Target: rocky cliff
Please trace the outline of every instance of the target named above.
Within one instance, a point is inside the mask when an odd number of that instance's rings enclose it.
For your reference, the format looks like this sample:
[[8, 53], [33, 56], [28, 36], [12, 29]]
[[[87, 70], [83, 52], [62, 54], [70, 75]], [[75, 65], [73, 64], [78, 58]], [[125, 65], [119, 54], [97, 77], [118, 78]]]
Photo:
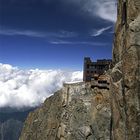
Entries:
[[111, 109], [112, 107], [112, 129], [112, 139], [117, 140], [140, 140], [140, 0], [119, 0], [118, 3], [118, 14], [115, 32], [115, 38], [114, 43], [113, 56], [115, 67], [113, 68], [111, 76], [112, 76], [111, 92], [112, 104]]
[[113, 53], [113, 57], [114, 67], [110, 73], [110, 86], [109, 90], [105, 89], [91, 88], [91, 83], [65, 84], [63, 88], [45, 101], [43, 105], [35, 111], [29, 114], [24, 126], [20, 140], [87, 140], [131, 140], [140, 140], [140, 0], [118, 0], [118, 14], [116, 26], [115, 31], [115, 35]]
[[110, 138], [111, 115], [110, 102], [109, 90], [105, 89], [100, 89], [96, 88], [92, 89], [90, 83], [78, 83], [74, 84], [65, 84], [63, 88], [45, 101], [42, 107], [31, 113], [30, 114], [26, 120], [20, 140], [87, 140], [100, 139], [105, 140], [109, 140]]

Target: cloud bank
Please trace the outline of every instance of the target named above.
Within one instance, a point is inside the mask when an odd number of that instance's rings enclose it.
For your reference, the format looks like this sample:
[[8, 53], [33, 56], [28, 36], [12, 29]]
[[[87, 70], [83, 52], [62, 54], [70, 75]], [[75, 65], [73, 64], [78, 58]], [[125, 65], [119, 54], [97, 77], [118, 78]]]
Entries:
[[72, 72], [68, 72], [60, 70], [41, 70], [37, 69], [33, 70], [22, 70], [16, 67], [14, 67], [8, 64], [1, 64], [0, 62], [0, 108], [5, 107], [21, 108], [26, 107], [34, 107], [40, 105], [45, 99], [51, 95], [56, 91], [62, 87], [64, 81], [65, 82], [69, 82], [82, 81], [82, 72], [80, 71]]

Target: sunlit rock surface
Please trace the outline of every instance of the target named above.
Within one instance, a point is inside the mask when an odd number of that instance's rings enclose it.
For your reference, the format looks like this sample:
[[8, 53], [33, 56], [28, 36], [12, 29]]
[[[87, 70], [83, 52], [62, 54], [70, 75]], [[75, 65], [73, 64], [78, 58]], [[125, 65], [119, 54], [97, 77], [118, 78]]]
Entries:
[[111, 91], [112, 95], [111, 99], [112, 103], [112, 138], [114, 140], [140, 140], [140, 0], [119, 0], [118, 7], [118, 15], [115, 32], [115, 36], [113, 53], [113, 57], [115, 66], [113, 69], [111, 74], [112, 78]]
[[105, 89], [100, 89], [96, 88], [92, 89], [90, 83], [85, 83], [80, 83], [68, 84], [64, 84], [64, 86], [61, 90], [57, 92], [52, 96], [46, 100], [42, 106], [34, 112], [30, 113], [25, 123], [20, 140], [91, 140], [95, 139], [109, 140], [110, 138], [111, 115], [109, 90]]

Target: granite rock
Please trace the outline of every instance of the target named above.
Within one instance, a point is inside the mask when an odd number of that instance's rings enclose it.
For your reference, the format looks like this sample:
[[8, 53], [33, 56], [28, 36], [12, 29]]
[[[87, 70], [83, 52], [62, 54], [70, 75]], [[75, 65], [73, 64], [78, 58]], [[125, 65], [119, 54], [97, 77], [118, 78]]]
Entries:
[[92, 89], [90, 83], [86, 83], [82, 82], [84, 83], [69, 84], [65, 84], [63, 88], [59, 91], [57, 91], [54, 95], [47, 99], [46, 100], [42, 106], [33, 112], [30, 113], [24, 125], [22, 133], [20, 140], [94, 140], [99, 140], [97, 139], [104, 140], [109, 140], [110, 138], [110, 125], [111, 117], [110, 100], [109, 91], [106, 89], [100, 89], [96, 88]]
[[[140, 140], [140, 1], [138, 0], [119, 0], [118, 7], [118, 15], [115, 32], [114, 46], [113, 53], [113, 59], [115, 66], [112, 72], [111, 77], [112, 75], [111, 90], [111, 95], [112, 101], [111, 105], [112, 111], [112, 139], [117, 140]], [[120, 69], [118, 70], [116, 66], [119, 64]]]

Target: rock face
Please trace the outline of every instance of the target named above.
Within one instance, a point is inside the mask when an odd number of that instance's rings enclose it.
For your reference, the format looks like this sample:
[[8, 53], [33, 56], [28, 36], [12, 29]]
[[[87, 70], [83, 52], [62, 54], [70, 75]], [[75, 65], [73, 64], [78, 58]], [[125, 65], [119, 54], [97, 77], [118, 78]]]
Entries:
[[118, 5], [118, 16], [116, 26], [113, 54], [113, 59], [115, 66], [113, 69], [111, 74], [112, 78], [111, 90], [112, 106], [112, 139], [115, 140], [140, 140], [140, 0], [119, 0]]
[[39, 108], [35, 111], [29, 114], [29, 115], [25, 123], [20, 140], [109, 140], [110, 138], [111, 115], [110, 102], [109, 90], [105, 89], [100, 89], [96, 88], [92, 89], [90, 83], [77, 83], [75, 84], [65, 84], [63, 88], [45, 101], [42, 107]]

